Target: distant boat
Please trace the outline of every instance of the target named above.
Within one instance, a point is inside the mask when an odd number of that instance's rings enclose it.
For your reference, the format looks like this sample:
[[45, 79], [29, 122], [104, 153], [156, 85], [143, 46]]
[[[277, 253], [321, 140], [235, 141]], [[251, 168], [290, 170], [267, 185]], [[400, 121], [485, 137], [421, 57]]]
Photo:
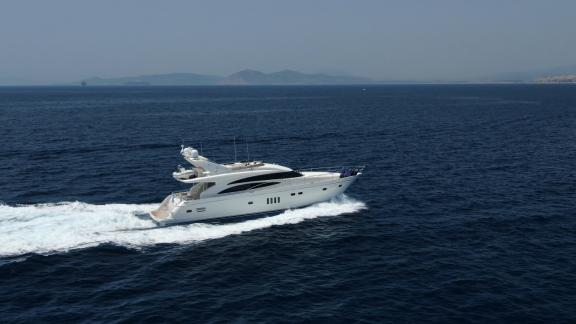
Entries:
[[87, 82], [86, 81], [82, 81], [81, 84], [82, 87], [86, 87], [87, 86]]

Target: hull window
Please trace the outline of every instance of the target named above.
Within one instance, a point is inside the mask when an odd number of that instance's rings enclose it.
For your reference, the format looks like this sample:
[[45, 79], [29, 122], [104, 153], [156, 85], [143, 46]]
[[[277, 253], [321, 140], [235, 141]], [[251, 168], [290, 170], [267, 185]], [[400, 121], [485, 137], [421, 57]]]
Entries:
[[270, 198], [267, 198], [267, 204], [275, 204], [280, 203], [280, 197], [274, 197]]

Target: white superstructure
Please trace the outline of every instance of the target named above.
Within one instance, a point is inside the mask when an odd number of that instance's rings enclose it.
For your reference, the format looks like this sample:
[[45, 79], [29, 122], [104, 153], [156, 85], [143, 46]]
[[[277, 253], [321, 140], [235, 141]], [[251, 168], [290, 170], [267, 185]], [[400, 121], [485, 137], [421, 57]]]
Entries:
[[306, 206], [314, 203], [328, 200], [337, 195], [344, 192], [361, 173], [363, 167], [350, 167], [322, 168], [305, 171], [295, 171], [284, 166], [256, 161], [248, 162], [237, 162], [230, 164], [217, 164], [198, 154], [195, 149], [182, 147], [181, 154], [193, 166], [192, 170], [180, 167], [172, 174], [176, 180], [193, 185], [188, 191], [175, 193], [167, 196], [158, 208], [149, 214], [160, 225], [196, 221], [294, 208]]

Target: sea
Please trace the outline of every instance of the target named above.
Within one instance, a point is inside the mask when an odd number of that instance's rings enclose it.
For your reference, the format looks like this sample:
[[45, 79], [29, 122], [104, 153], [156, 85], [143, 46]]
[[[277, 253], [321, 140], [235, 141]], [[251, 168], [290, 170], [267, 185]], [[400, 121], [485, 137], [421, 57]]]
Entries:
[[[474, 323], [576, 323], [576, 85], [497, 84], [493, 85], [441, 85], [138, 87], [1, 87], [0, 95], [0, 323], [50, 322], [55, 323]], [[145, 215], [172, 192], [187, 188], [170, 176], [178, 164], [187, 165], [179, 153], [181, 145], [197, 147], [202, 155], [221, 163], [237, 160], [264, 160], [298, 169], [346, 165], [366, 165], [364, 172], [345, 194], [308, 207], [234, 219], [159, 227]]]

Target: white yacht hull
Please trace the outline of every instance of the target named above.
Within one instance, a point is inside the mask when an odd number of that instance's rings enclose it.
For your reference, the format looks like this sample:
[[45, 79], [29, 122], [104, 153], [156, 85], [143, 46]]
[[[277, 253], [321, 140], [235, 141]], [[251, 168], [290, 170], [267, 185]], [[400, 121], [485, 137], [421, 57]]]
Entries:
[[159, 209], [149, 214], [155, 221], [161, 225], [189, 222], [252, 214], [302, 207], [319, 202], [326, 201], [344, 192], [356, 179], [357, 175], [342, 178], [332, 177], [320, 181], [302, 182], [288, 186], [274, 187], [257, 190], [251, 190], [241, 193], [191, 200], [181, 200], [171, 201], [171, 196], [168, 196]]

